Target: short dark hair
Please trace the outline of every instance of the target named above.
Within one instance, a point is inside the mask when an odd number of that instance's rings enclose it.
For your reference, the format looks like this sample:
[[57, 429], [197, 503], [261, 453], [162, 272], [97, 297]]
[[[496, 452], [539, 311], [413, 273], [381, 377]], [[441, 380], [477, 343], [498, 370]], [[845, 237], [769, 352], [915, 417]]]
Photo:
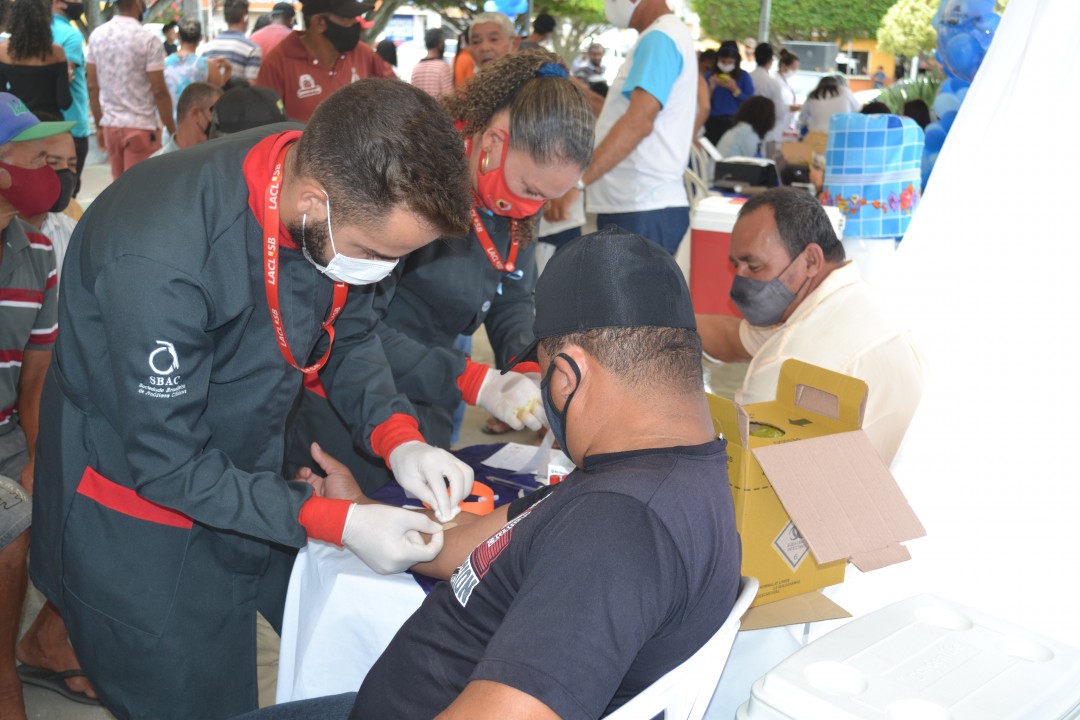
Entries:
[[177, 99], [176, 112], [176, 118], [178, 122], [183, 120], [193, 107], [206, 107], [222, 95], [224, 91], [220, 88], [205, 82], [191, 82], [183, 91]]
[[277, 2], [273, 7], [270, 15], [283, 17], [294, 18], [296, 13], [292, 3], [286, 2]]
[[921, 99], [916, 98], [905, 102], [903, 109], [903, 115], [912, 119], [924, 130], [931, 121], [930, 109], [926, 102]]
[[701, 337], [694, 329], [651, 326], [632, 326], [628, 327], [608, 327], [548, 337], [539, 341], [539, 345], [549, 357], [554, 357], [569, 344], [579, 346], [622, 382], [630, 387], [667, 388], [680, 393], [698, 393], [704, 391], [701, 358]]
[[535, 17], [532, 24], [534, 32], [541, 35], [546, 35], [552, 33], [556, 26], [556, 21], [554, 17], [546, 12], [542, 12]]
[[185, 19], [179, 24], [178, 31], [179, 40], [183, 43], [198, 43], [202, 37], [202, 27], [200, 21], [192, 19]]
[[860, 111], [861, 114], [889, 114], [892, 112], [887, 105], [880, 101], [875, 100], [865, 104]]
[[179, 25], [175, 19], [164, 24], [162, 28], [162, 32], [165, 33], [172, 29], [178, 29]]
[[814, 196], [802, 189], [789, 187], [779, 187], [754, 196], [744, 204], [738, 215], [739, 219], [763, 207], [771, 209], [780, 236], [788, 252], [790, 259], [795, 259], [811, 242], [820, 246], [827, 262], [839, 262], [845, 259], [844, 249], [824, 209]]
[[248, 0], [226, 0], [224, 6], [223, 15], [227, 24], [232, 24], [242, 22], [249, 11], [249, 5]]
[[739, 107], [732, 121], [733, 125], [742, 122], [749, 124], [758, 136], [762, 138], [776, 125], [776, 110], [774, 102], [767, 97], [755, 95], [745, 100]]
[[770, 62], [774, 56], [774, 51], [771, 45], [767, 43], [759, 43], [754, 50], [755, 62], [759, 65], [764, 65]]
[[392, 66], [396, 67], [398, 62], [397, 53], [397, 47], [394, 41], [390, 38], [386, 38], [379, 42], [376, 47], [376, 54], [386, 62]]
[[432, 28], [427, 30], [424, 37], [425, 48], [429, 50], [436, 49], [445, 43], [445, 34], [442, 28]]
[[443, 235], [460, 237], [468, 234], [472, 193], [462, 139], [448, 115], [428, 93], [396, 79], [369, 78], [358, 80], [334, 92], [318, 106], [296, 146], [298, 173], [322, 183], [335, 209], [346, 222], [367, 223], [383, 221], [395, 208], [402, 207]]
[[786, 49], [781, 49], [779, 56], [779, 63], [783, 66], [790, 66], [799, 60], [798, 55]]

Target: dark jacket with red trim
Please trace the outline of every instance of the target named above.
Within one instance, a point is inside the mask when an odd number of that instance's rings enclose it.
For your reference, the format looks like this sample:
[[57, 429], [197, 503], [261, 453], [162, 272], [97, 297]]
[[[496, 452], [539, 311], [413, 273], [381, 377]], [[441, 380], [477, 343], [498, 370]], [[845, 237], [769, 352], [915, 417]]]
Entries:
[[[537, 275], [534, 244], [519, 250], [516, 275], [512, 278], [492, 265], [474, 231], [467, 238], [442, 238], [410, 254], [381, 286], [375, 308], [383, 316], [376, 329], [393, 384], [412, 401], [426, 440], [436, 446], [449, 447], [449, 415], [462, 399], [458, 379], [465, 370], [465, 356], [453, 346], [457, 335], [472, 335], [482, 324], [486, 329], [499, 369], [510, 365], [514, 356], [533, 341], [534, 292]], [[335, 351], [321, 374], [327, 398], [304, 391], [289, 430], [289, 467], [311, 464], [306, 451], [313, 439], [350, 467], [368, 492], [380, 485], [387, 477], [368, 482], [372, 469], [371, 457], [356, 457], [371, 450], [368, 444], [349, 441], [348, 428], [356, 411], [349, 406], [350, 400], [376, 373], [386, 373], [384, 366], [372, 363], [366, 354]], [[501, 258], [507, 258], [510, 247], [510, 219], [481, 213], [481, 218]], [[368, 322], [366, 306], [351, 296], [336, 326], [352, 334]]]
[[[263, 556], [269, 543], [300, 548], [308, 537], [297, 518], [312, 489], [304, 483], [284, 481], [282, 474], [285, 420], [301, 386], [302, 374], [283, 360], [269, 315], [264, 281], [262, 229], [251, 208], [242, 165], [258, 140], [291, 127], [279, 125], [239, 134], [138, 164], [95, 199], [73, 235], [59, 303], [60, 330], [42, 404], [38, 477], [48, 479], [35, 487], [33, 573], [35, 583], [55, 602], [63, 584], [81, 597], [162, 560], [149, 555], [137, 566], [118, 567], [108, 559], [119, 545], [138, 546], [148, 524], [132, 524], [122, 516], [137, 516], [139, 502], [163, 508], [221, 536], [218, 552], [226, 562]], [[299, 362], [308, 357], [321, 335], [320, 326], [331, 304], [332, 283], [284, 240], [280, 255], [280, 303], [288, 342]], [[410, 407], [392, 386], [375, 377], [358, 401], [377, 423]], [[335, 353], [377, 348], [377, 339], [356, 322], [352, 339], [339, 330]], [[102, 482], [83, 478], [88, 467], [113, 485], [112, 500], [100, 501]], [[370, 306], [374, 293], [352, 288], [357, 307]], [[123, 606], [101, 609], [122, 617]]]

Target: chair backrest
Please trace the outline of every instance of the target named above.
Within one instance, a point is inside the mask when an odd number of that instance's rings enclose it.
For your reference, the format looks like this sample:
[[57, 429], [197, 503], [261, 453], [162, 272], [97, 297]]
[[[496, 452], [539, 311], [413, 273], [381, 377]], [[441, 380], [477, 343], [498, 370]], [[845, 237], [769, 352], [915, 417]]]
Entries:
[[696, 141], [691, 144], [690, 161], [690, 168], [695, 174], [707, 183], [710, 178], [710, 167], [713, 163], [704, 149]]
[[712, 194], [706, 182], [691, 169], [689, 167], [684, 169], [684, 184], [692, 210], [699, 200]]
[[739, 627], [742, 616], [756, 596], [758, 585], [757, 578], [744, 576], [741, 580], [739, 594], [728, 617], [716, 633], [691, 657], [656, 681], [619, 709], [607, 716], [605, 720], [651, 720], [660, 716], [666, 720], [700, 720], [704, 715], [719, 681]]

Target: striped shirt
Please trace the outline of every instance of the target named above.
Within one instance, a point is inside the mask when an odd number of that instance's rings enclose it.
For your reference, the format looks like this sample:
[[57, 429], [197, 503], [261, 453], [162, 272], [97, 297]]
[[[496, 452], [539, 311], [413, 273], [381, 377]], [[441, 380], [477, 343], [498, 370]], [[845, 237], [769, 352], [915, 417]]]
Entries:
[[3, 232], [3, 254], [0, 260], [0, 436], [15, 429], [19, 379], [23, 356], [26, 350], [51, 350], [57, 334], [57, 274], [52, 244], [49, 239], [21, 220], [15, 219]]
[[262, 51], [258, 44], [249, 39], [244, 32], [237, 30], [225, 30], [213, 39], [203, 44], [198, 51], [200, 56], [204, 58], [224, 58], [232, 65], [233, 76], [253, 82], [257, 77], [262, 60]]
[[425, 58], [416, 64], [413, 68], [410, 83], [436, 98], [454, 91], [454, 81], [453, 72], [448, 63], [440, 58]]

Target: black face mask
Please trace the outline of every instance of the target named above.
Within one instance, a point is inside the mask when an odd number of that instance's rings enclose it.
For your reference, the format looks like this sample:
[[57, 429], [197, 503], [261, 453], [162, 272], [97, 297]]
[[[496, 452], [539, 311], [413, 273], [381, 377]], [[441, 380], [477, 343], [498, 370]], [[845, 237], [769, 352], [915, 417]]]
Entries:
[[347, 27], [339, 25], [328, 19], [326, 19], [327, 27], [323, 32], [324, 36], [328, 39], [339, 53], [344, 53], [351, 52], [359, 43], [362, 32], [362, 28], [359, 22]]
[[76, 177], [73, 171], [65, 169], [55, 171], [61, 186], [60, 194], [49, 212], [60, 213], [66, 209], [74, 193], [76, 182]]
[[67, 17], [72, 20], [77, 20], [84, 12], [85, 8], [83, 3], [79, 2], [71, 2], [66, 5], [64, 12]]

